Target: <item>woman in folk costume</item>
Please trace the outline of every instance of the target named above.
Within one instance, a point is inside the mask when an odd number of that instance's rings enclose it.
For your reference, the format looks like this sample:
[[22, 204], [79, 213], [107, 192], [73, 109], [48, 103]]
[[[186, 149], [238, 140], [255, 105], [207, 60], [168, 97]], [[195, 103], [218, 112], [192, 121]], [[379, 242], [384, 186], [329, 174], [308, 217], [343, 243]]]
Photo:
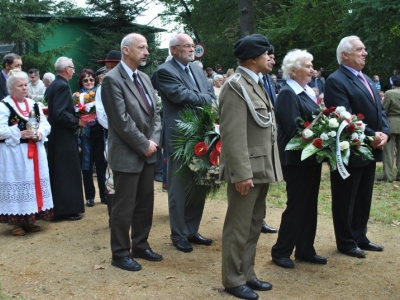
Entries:
[[[10, 95], [3, 99], [0, 104], [0, 222], [15, 226], [11, 234], [18, 236], [24, 235], [28, 232], [36, 232], [42, 228], [34, 223], [38, 219], [50, 219], [52, 215], [53, 202], [50, 185], [47, 158], [44, 143], [47, 139], [46, 137], [50, 132], [51, 128], [42, 110], [33, 100], [25, 98], [28, 90], [28, 74], [16, 69], [10, 72], [7, 85]], [[29, 121], [35, 121], [31, 129]]]

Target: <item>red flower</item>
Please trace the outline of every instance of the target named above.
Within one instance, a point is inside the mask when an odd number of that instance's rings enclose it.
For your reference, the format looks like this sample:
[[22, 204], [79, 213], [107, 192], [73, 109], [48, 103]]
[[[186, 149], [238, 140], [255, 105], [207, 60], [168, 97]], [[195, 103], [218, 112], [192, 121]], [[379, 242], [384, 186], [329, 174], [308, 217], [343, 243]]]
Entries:
[[334, 112], [335, 112], [336, 108], [337, 107], [332, 106], [329, 108], [327, 108], [323, 110], [323, 114], [326, 115], [328, 115]]
[[304, 122], [303, 126], [304, 128], [308, 127], [311, 123], [309, 121], [305, 121], [307, 122]]
[[220, 153], [217, 149], [215, 149], [211, 152], [210, 157], [210, 163], [215, 166], [218, 166], [219, 165], [219, 161]]
[[318, 148], [322, 148], [323, 147], [323, 143], [322, 139], [318, 138], [314, 140], [313, 145]]
[[357, 139], [353, 139], [352, 141], [353, 145], [357, 148], [360, 148], [361, 144], [361, 142]]
[[348, 129], [349, 132], [351, 133], [355, 132], [356, 127], [355, 126], [354, 124], [349, 124]]
[[221, 141], [219, 140], [216, 145], [216, 149], [220, 154], [221, 152]]
[[357, 115], [357, 119], [359, 120], [363, 120], [365, 118], [363, 114], [359, 113]]
[[205, 142], [200, 142], [195, 145], [194, 150], [196, 156], [204, 156], [207, 152], [209, 147], [208, 146]]

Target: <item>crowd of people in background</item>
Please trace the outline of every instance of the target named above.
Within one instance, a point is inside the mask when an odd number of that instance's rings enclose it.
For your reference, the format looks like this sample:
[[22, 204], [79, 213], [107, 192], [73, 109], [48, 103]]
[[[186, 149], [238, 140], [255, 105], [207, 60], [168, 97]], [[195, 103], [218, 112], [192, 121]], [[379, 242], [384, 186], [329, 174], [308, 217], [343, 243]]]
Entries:
[[[326, 106], [343, 106], [351, 112], [364, 114], [370, 135], [375, 139], [371, 143], [376, 161], [380, 161], [384, 148], [384, 174], [380, 181], [400, 180], [400, 153], [396, 154], [397, 175], [392, 177], [395, 151], [400, 145], [400, 77], [396, 68], [389, 80], [390, 88], [386, 90], [378, 75], [369, 77], [362, 73], [367, 53], [361, 40], [354, 36], [343, 38], [337, 49], [339, 69], [328, 75], [324, 68], [313, 69], [313, 55], [305, 50], [292, 50], [287, 53], [277, 73], [273, 74], [275, 59], [274, 48], [265, 36], [255, 34], [241, 39], [235, 44], [233, 53], [240, 67], [223, 70], [221, 65], [203, 68], [201, 61], [194, 62], [194, 42], [188, 34], [178, 34], [171, 38], [169, 48], [171, 56], [160, 66], [151, 78], [138, 68], [145, 66], [149, 54], [146, 38], [139, 34], [128, 34], [122, 41], [120, 50], [111, 50], [98, 70], [82, 69], [78, 77], [79, 93], [95, 93], [97, 119], [87, 122], [75, 114], [69, 83], [75, 73], [75, 67], [71, 58], [59, 57], [54, 64], [56, 75], [46, 72], [40, 80], [40, 70], [32, 68], [26, 73], [22, 71], [22, 58], [13, 52], [4, 56], [0, 86], [0, 222], [13, 225], [12, 234], [18, 236], [42, 230], [34, 221], [41, 219], [80, 221], [86, 207], [94, 207], [96, 195], [93, 174], [95, 170], [100, 202], [109, 206], [112, 265], [124, 270], [137, 271], [143, 268], [134, 258], [160, 262], [164, 256], [154, 252], [147, 241], [152, 227], [154, 200], [154, 180], [164, 181], [167, 191], [172, 244], [179, 252], [193, 252], [192, 244], [208, 246], [215, 242], [199, 233], [206, 195], [200, 188], [187, 199], [186, 187], [191, 178], [176, 177], [176, 171], [187, 167], [173, 156], [174, 149], [171, 143], [182, 109], [214, 105], [220, 105], [222, 153], [219, 178], [227, 183], [228, 207], [222, 237], [222, 280], [227, 292], [239, 298], [258, 299], [254, 290], [265, 291], [272, 288], [272, 284], [257, 279], [254, 269], [256, 246], [260, 233], [278, 233], [277, 229], [267, 225], [265, 202], [270, 182], [286, 181], [287, 205], [282, 217], [277, 240], [271, 251], [272, 261], [282, 268], [294, 268], [292, 252], [297, 259], [320, 265], [327, 264], [327, 258], [317, 255], [313, 245], [316, 233], [318, 196], [321, 174], [321, 164], [312, 159], [301, 161], [299, 151], [284, 151], [286, 145], [299, 129], [298, 117], [310, 118]], [[354, 161], [348, 170], [353, 175], [346, 182], [334, 171], [331, 175], [334, 227], [338, 251], [360, 259], [367, 256], [363, 250], [382, 251], [383, 247], [369, 241], [366, 236], [376, 162]], [[79, 127], [83, 128], [83, 135], [75, 135]], [[108, 181], [112, 183], [113, 193], [109, 191]], [[159, 97], [162, 102], [162, 117], [160, 113]]]

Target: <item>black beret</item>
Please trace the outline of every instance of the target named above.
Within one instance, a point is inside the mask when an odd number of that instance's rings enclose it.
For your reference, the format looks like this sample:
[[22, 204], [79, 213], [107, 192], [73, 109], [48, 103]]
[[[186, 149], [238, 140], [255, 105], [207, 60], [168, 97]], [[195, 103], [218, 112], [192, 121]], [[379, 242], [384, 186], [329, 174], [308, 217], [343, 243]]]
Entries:
[[269, 49], [270, 45], [268, 39], [264, 36], [260, 34], [253, 34], [243, 38], [236, 42], [233, 53], [235, 57], [239, 59], [244, 60], [257, 57], [264, 53]]
[[270, 45], [269, 49], [268, 47], [268, 55], [274, 54], [274, 49], [273, 45]]

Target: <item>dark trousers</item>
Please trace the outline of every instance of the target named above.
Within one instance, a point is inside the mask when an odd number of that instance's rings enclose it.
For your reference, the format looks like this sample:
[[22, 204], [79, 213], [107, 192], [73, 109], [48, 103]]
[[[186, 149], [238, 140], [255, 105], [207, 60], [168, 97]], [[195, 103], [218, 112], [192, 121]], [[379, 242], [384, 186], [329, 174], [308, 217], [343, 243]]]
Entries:
[[103, 131], [91, 131], [89, 141], [90, 145], [89, 146], [90, 151], [89, 156], [90, 161], [88, 170], [82, 170], [82, 174], [84, 187], [85, 197], [87, 199], [94, 199], [95, 195], [95, 187], [93, 181], [93, 163], [96, 168], [97, 180], [100, 197], [103, 200], [106, 189], [106, 176], [107, 162], [104, 156], [105, 145], [104, 140], [104, 135]]
[[315, 255], [314, 243], [317, 225], [317, 213], [318, 197], [321, 175], [321, 164], [316, 164], [312, 165], [290, 165], [282, 166], [283, 177], [286, 182], [287, 199], [287, 206], [282, 216], [277, 242], [272, 248], [271, 253], [273, 258], [289, 258], [296, 246], [295, 256], [301, 258], [307, 259]]
[[347, 179], [343, 179], [337, 171], [331, 173], [332, 208], [334, 228], [335, 232], [337, 248], [341, 251], [347, 251], [359, 245], [368, 244], [370, 240], [366, 237], [367, 231], [367, 223], [369, 218], [375, 174], [376, 162], [372, 162], [365, 167], [347, 167], [347, 171], [351, 174]]
[[[154, 203], [154, 164], [149, 164], [145, 163], [143, 169], [140, 173], [126, 173], [113, 170], [113, 174], [115, 191], [114, 197], [112, 202], [111, 221], [111, 245], [112, 255], [114, 259], [122, 258], [130, 255], [131, 245], [132, 242], [132, 249], [146, 250], [150, 247], [147, 241], [152, 224]], [[131, 228], [131, 236], [128, 235]]]

